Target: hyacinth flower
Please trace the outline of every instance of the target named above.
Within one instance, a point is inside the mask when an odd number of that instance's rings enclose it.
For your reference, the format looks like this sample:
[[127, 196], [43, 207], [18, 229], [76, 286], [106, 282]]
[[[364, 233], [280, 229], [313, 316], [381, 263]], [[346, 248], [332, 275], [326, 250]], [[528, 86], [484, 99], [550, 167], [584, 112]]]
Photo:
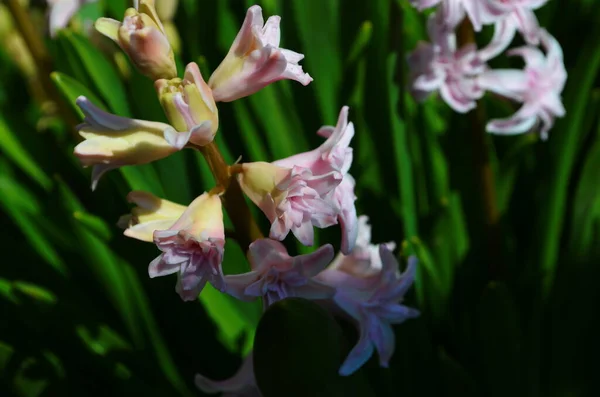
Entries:
[[184, 79], [176, 78], [170, 80], [162, 79], [155, 81], [155, 86], [161, 104], [172, 126], [179, 131], [184, 133], [170, 135], [177, 140], [170, 143], [181, 148], [189, 142], [195, 145], [202, 146], [212, 142], [218, 128], [218, 111], [211, 90], [205, 82], [196, 63], [191, 63], [186, 66]]
[[347, 255], [353, 248], [357, 232], [357, 217], [354, 203], [356, 198], [354, 194], [355, 181], [348, 172], [353, 160], [353, 151], [349, 144], [354, 135], [354, 127], [352, 122], [348, 123], [348, 107], [344, 106], [340, 112], [336, 126], [323, 126], [316, 133], [326, 138], [325, 142], [317, 148], [311, 151], [294, 155], [287, 158], [275, 161], [271, 164], [290, 168], [296, 166], [309, 168], [313, 175], [323, 175], [337, 170], [343, 178], [340, 184], [333, 190], [332, 199], [340, 210], [337, 219], [342, 229], [342, 236], [341, 251]]
[[369, 244], [370, 230], [367, 225], [367, 218], [360, 216], [359, 221], [359, 237], [354, 251], [348, 256], [338, 255], [329, 267], [317, 276], [318, 280], [337, 289], [333, 300], [339, 308], [356, 322], [359, 333], [359, 340], [339, 369], [339, 374], [345, 376], [350, 375], [360, 368], [372, 355], [375, 349], [378, 353], [380, 366], [387, 367], [395, 349], [395, 338], [392, 326], [419, 315], [418, 311], [401, 304], [403, 298], [413, 282], [417, 263], [415, 256], [410, 258], [406, 272], [400, 274], [398, 262], [391, 251], [393, 244], [382, 244], [377, 247]]
[[494, 0], [499, 6], [504, 8], [504, 13], [496, 19], [494, 30], [494, 35], [490, 43], [478, 53], [485, 60], [492, 59], [504, 51], [509, 46], [517, 32], [520, 32], [527, 43], [531, 45], [539, 45], [539, 39], [540, 27], [534, 11], [547, 3], [547, 0]]
[[126, 118], [108, 113], [100, 109], [93, 104], [84, 96], [77, 97], [76, 103], [85, 115], [83, 122], [77, 126], [78, 133], [85, 139], [75, 147], [74, 153], [80, 160], [84, 167], [93, 166], [92, 179], [92, 189], [96, 188], [99, 179], [105, 172], [122, 166], [148, 163], [165, 157], [183, 148], [172, 144], [178, 142], [174, 137], [178, 134], [171, 125], [163, 123]]
[[479, 77], [479, 83], [484, 89], [522, 103], [522, 107], [510, 118], [491, 120], [486, 127], [488, 132], [508, 135], [525, 133], [533, 128], [536, 124], [541, 123], [540, 132], [542, 139], [546, 139], [548, 132], [552, 127], [556, 117], [563, 117], [565, 113], [561, 98], [561, 94], [566, 82], [567, 74], [564, 66], [562, 50], [557, 40], [542, 28], [540, 32], [540, 41], [546, 51], [546, 55], [536, 47], [527, 46], [510, 50], [507, 54], [521, 56], [525, 62], [524, 70], [503, 69], [497, 70], [488, 70]]
[[[454, 30], [466, 15], [472, 24], [475, 31], [480, 31], [483, 25], [492, 23], [502, 15], [505, 9], [503, 5], [494, 0], [410, 0], [411, 4], [421, 11], [439, 5], [438, 12], [441, 12], [445, 30], [450, 31]], [[501, 3], [505, 0], [498, 0]]]
[[48, 8], [49, 32], [51, 37], [55, 37], [58, 30], [65, 28], [71, 19], [84, 4], [94, 2], [98, 0], [47, 0]]
[[261, 397], [261, 394], [256, 383], [253, 366], [253, 356], [251, 351], [244, 360], [238, 372], [230, 378], [222, 381], [217, 381], [209, 379], [200, 374], [196, 374], [195, 379], [196, 386], [204, 393], [210, 394], [215, 393], [222, 393], [220, 397]]
[[243, 191], [263, 212], [271, 222], [270, 237], [277, 240], [283, 240], [291, 231], [302, 244], [310, 246], [314, 243], [314, 227], [325, 228], [336, 224], [339, 211], [330, 194], [340, 183], [343, 175], [335, 170], [321, 175], [314, 175], [309, 168], [294, 166], [290, 168], [279, 166], [264, 162], [242, 163], [238, 172], [238, 180]]
[[475, 44], [468, 44], [457, 50], [457, 41], [455, 32], [444, 30], [439, 23], [439, 15], [433, 13], [428, 20], [428, 30], [431, 43], [420, 42], [417, 47], [408, 57], [408, 61], [411, 77], [411, 90], [414, 97], [421, 102], [431, 94], [438, 91], [445, 102], [457, 112], [465, 113], [476, 107], [476, 100], [483, 96], [483, 90], [479, 86], [476, 78], [485, 70], [485, 64], [479, 56]]
[[227, 288], [227, 293], [241, 300], [253, 300], [262, 296], [265, 308], [278, 301], [290, 297], [298, 297], [308, 299], [326, 299], [332, 297], [336, 290], [312, 278], [319, 273], [333, 260], [333, 247], [329, 244], [324, 245], [312, 253], [290, 257], [284, 245], [276, 240], [266, 239], [259, 239], [250, 244], [248, 256], [251, 266], [251, 271], [243, 274], [225, 276]]
[[117, 223], [120, 227], [125, 229], [124, 234], [126, 236], [147, 242], [153, 242], [154, 238], [153, 235], [155, 230], [164, 230], [169, 228], [179, 219], [186, 209], [186, 206], [178, 204], [172, 202], [155, 196], [150, 193], [142, 191], [132, 191], [127, 196], [127, 201], [138, 205], [132, 209], [130, 214], [122, 216]]
[[107, 18], [99, 18], [95, 24], [96, 29], [119, 45], [127, 54], [131, 60], [141, 72], [154, 80], [163, 78], [170, 79], [177, 77], [177, 72], [172, 49], [162, 24], [155, 9], [153, 0], [140, 0], [136, 8], [128, 8], [125, 12], [123, 22]]
[[213, 91], [213, 96], [217, 102], [229, 102], [252, 94], [273, 82], [284, 79], [295, 80], [306, 86], [313, 80], [298, 64], [305, 55], [279, 47], [280, 39], [280, 16], [272, 16], [264, 23], [261, 6], [255, 5], [248, 9], [244, 22], [227, 55], [211, 76], [208, 83]]
[[223, 291], [225, 287], [221, 265], [223, 258], [225, 239], [221, 199], [217, 194], [205, 193], [195, 199], [172, 226], [164, 230], [156, 230], [153, 235], [154, 242], [163, 253], [150, 263], [148, 273], [151, 278], [177, 273], [178, 281], [175, 289], [184, 301], [194, 301], [208, 281], [217, 289]]

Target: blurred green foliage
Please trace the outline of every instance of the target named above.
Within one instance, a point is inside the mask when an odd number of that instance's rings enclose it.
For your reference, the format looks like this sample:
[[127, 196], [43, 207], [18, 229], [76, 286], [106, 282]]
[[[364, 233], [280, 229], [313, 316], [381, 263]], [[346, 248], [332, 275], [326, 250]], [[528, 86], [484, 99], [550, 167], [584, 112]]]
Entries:
[[[353, 142], [355, 160], [351, 172], [357, 180], [357, 209], [371, 218], [374, 242], [394, 240], [402, 244], [403, 254], [415, 253], [421, 260], [411, 304], [423, 311], [421, 318], [396, 327], [397, 347], [389, 369], [380, 369], [374, 358], [346, 384], [349, 395], [408, 396], [592, 396], [600, 392], [591, 380], [598, 368], [600, 317], [597, 281], [600, 275], [600, 117], [600, 42], [600, 3], [593, 1], [552, 0], [538, 14], [541, 23], [562, 43], [569, 77], [564, 97], [567, 116], [556, 124], [545, 143], [533, 136], [489, 137], [501, 217], [500, 258], [494, 258], [508, 269], [505, 280], [488, 283], [486, 242], [468, 118], [454, 113], [434, 97], [419, 105], [407, 94], [405, 56], [424, 35], [424, 18], [404, 0], [259, 0], [265, 15], [282, 15], [282, 46], [305, 54], [304, 67], [315, 79], [308, 88], [283, 80], [247, 98], [220, 105], [220, 127], [217, 141], [230, 164], [240, 155], [244, 161], [273, 160], [318, 146], [320, 139], [315, 133], [322, 124], [335, 124], [340, 107], [348, 103], [357, 134]], [[114, 224], [129, 209], [124, 196], [131, 190], [145, 190], [185, 205], [215, 183], [200, 154], [187, 150], [153, 164], [111, 171], [91, 193], [89, 171], [81, 168], [71, 152], [77, 140], [67, 119], [45, 117], [5, 48], [0, 48], [0, 223], [4, 256], [0, 281], [0, 392], [21, 396], [110, 395], [197, 395], [193, 382], [195, 372], [218, 379], [232, 375], [251, 346], [261, 312], [260, 304], [242, 303], [206, 287], [197, 303], [184, 303], [176, 296], [173, 278], [149, 280], [146, 265], [158, 254], [155, 246], [124, 238]], [[53, 61], [52, 81], [70, 106], [78, 95], [86, 95], [103, 108], [120, 115], [165, 121], [150, 82], [116, 57], [117, 49], [101, 37], [65, 29], [54, 39], [45, 38]], [[227, 51], [252, 0], [181, 0], [175, 20], [183, 44], [178, 63], [198, 61], [206, 77]], [[356, 335], [336, 328], [318, 331], [328, 320], [316, 314], [303, 332], [289, 336], [298, 344], [321, 346], [297, 362], [284, 355], [293, 378], [316, 375], [309, 360], [326, 365], [327, 342], [343, 331], [351, 346]], [[292, 302], [273, 311], [260, 327], [265, 330], [255, 341], [268, 350], [262, 371], [268, 371], [269, 339], [284, 350], [277, 326], [299, 321]], [[127, 1], [105, 0], [82, 9], [78, 18], [121, 17]], [[224, 267], [226, 274], [244, 270], [245, 256], [234, 241], [228, 241]], [[489, 117], [512, 112], [503, 104], [487, 96], [483, 102]], [[338, 242], [338, 231], [334, 228], [318, 232], [318, 241]]]

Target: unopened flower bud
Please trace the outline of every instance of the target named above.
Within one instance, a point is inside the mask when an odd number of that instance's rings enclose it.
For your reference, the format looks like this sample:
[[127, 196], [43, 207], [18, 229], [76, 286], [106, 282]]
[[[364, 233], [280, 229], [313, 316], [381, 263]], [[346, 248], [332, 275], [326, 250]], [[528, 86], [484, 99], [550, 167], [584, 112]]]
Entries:
[[177, 73], [172, 49], [162, 24], [151, 1], [140, 0], [138, 9], [130, 8], [126, 10], [123, 22], [107, 18], [101, 18], [96, 21], [95, 26], [97, 30], [117, 43], [128, 55], [141, 72], [154, 80], [163, 78], [170, 79], [176, 77]]
[[142, 191], [132, 191], [127, 196], [128, 201], [137, 205], [132, 209], [130, 214], [124, 215], [118, 220], [118, 225], [125, 229], [124, 234], [129, 237], [148, 242], [152, 242], [154, 231], [168, 229], [179, 219], [187, 207], [155, 196], [150, 193]]
[[212, 141], [218, 128], [218, 114], [211, 90], [203, 79], [196, 63], [189, 63], [186, 68], [184, 78], [162, 79], [156, 81], [155, 86], [162, 106], [171, 124], [179, 131], [190, 131], [190, 142], [200, 146], [206, 145]]
[[94, 189], [100, 177], [109, 170], [122, 166], [148, 163], [165, 157], [183, 148], [189, 138], [189, 134], [176, 132], [171, 125], [163, 123], [125, 118], [105, 112], [94, 105], [86, 98], [82, 96], [77, 99], [76, 103], [85, 115], [85, 119], [77, 128], [81, 136], [85, 139], [75, 147], [74, 153], [80, 160], [84, 166], [94, 166], [92, 177], [92, 189]]

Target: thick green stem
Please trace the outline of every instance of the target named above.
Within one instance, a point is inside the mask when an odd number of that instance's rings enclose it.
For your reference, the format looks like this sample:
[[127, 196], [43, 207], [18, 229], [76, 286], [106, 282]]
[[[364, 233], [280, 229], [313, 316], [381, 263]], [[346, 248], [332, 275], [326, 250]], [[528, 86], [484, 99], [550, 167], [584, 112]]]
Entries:
[[244, 251], [247, 250], [249, 245], [256, 239], [264, 238], [252, 215], [251, 211], [246, 202], [242, 191], [237, 179], [232, 177], [228, 166], [225, 162], [216, 144], [212, 142], [209, 144], [199, 148], [206, 160], [217, 183], [225, 189], [223, 197], [223, 204], [234, 226], [236, 239]]

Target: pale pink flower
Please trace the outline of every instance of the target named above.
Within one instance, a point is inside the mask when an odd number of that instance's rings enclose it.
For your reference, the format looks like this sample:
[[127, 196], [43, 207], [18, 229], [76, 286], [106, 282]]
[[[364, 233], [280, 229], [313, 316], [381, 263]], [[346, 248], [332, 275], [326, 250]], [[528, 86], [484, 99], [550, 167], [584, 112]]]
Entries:
[[273, 82], [284, 79], [295, 80], [306, 86], [313, 80], [303, 69], [298, 63], [305, 55], [279, 47], [280, 39], [280, 16], [272, 16], [264, 23], [261, 6], [255, 5], [248, 9], [244, 22], [227, 55], [209, 79], [209, 85], [212, 89], [215, 101], [229, 102], [249, 95], [256, 92]]
[[244, 360], [241, 367], [231, 378], [219, 381], [209, 379], [200, 374], [196, 374], [195, 379], [196, 386], [204, 393], [210, 394], [222, 392], [221, 397], [261, 397], [261, 394], [256, 383], [253, 366], [253, 356], [251, 351]]
[[425, 9], [433, 7], [439, 4], [440, 6], [437, 11], [441, 14], [444, 25], [447, 31], [451, 31], [455, 29], [462, 20], [467, 16], [471, 22], [475, 31], [480, 31], [483, 25], [493, 23], [503, 13], [504, 7], [495, 0], [410, 0], [411, 4], [421, 11]]
[[313, 244], [314, 238], [313, 226], [324, 228], [336, 224], [339, 211], [330, 194], [340, 183], [342, 179], [341, 173], [333, 171], [320, 175], [314, 175], [309, 168], [295, 166], [291, 168], [282, 167], [264, 162], [242, 163], [242, 170], [238, 175], [238, 180], [243, 191], [263, 212], [271, 222], [270, 237], [282, 241], [290, 231], [295, 235], [302, 244], [309, 246]]
[[48, 8], [49, 30], [51, 37], [55, 37], [58, 30], [65, 28], [71, 19], [84, 4], [94, 2], [98, 0], [47, 0]]
[[92, 190], [96, 187], [99, 179], [105, 172], [122, 166], [148, 163], [165, 157], [183, 148], [172, 144], [178, 142], [175, 138], [179, 133], [170, 125], [163, 123], [126, 118], [108, 113], [95, 106], [84, 95], [77, 98], [76, 103], [85, 115], [83, 122], [76, 127], [80, 135], [85, 139], [75, 147], [74, 153], [80, 160], [84, 167], [93, 166], [92, 179]]
[[493, 0], [499, 7], [504, 7], [504, 12], [499, 16], [495, 22], [495, 28], [494, 35], [490, 43], [484, 48], [479, 53], [483, 60], [487, 60], [491, 59], [503, 52], [511, 43], [517, 31], [520, 32], [527, 43], [533, 45], [539, 45], [539, 39], [540, 27], [534, 11], [543, 6], [549, 0]]
[[296, 166], [309, 168], [313, 175], [323, 175], [335, 171], [339, 172], [343, 178], [340, 184], [330, 193], [332, 200], [340, 210], [337, 219], [342, 229], [342, 238], [341, 251], [346, 254], [352, 250], [356, 238], [357, 228], [354, 191], [355, 181], [348, 172], [353, 160], [353, 151], [350, 146], [350, 142], [354, 135], [354, 126], [352, 122], [348, 123], [348, 107], [344, 106], [340, 111], [337, 126], [323, 126], [316, 133], [326, 138], [325, 142], [316, 149], [273, 162], [272, 164], [290, 168]]
[[172, 135], [178, 140], [172, 144], [182, 147], [187, 144], [188, 139], [192, 144], [203, 146], [213, 141], [218, 128], [218, 111], [210, 89], [204, 80], [197, 64], [192, 62], [186, 66], [184, 78], [162, 79], [155, 81], [155, 88], [158, 94], [160, 102], [170, 122], [178, 131], [188, 133]]
[[387, 367], [395, 349], [395, 338], [392, 326], [419, 315], [418, 311], [401, 304], [403, 297], [413, 283], [417, 261], [415, 257], [411, 257], [406, 271], [400, 274], [398, 262], [390, 250], [394, 247], [393, 242], [376, 246], [370, 244], [370, 228], [367, 223], [368, 217], [360, 216], [359, 221], [359, 236], [354, 250], [349, 256], [338, 255], [329, 267], [319, 274], [316, 279], [337, 289], [334, 298], [336, 305], [355, 321], [359, 332], [359, 341], [349, 354], [339, 370], [340, 375], [346, 376], [352, 374], [368, 360], [376, 349], [379, 355], [379, 362], [382, 367]]
[[248, 255], [252, 270], [248, 273], [225, 276], [227, 288], [226, 292], [239, 299], [246, 300], [252, 300], [262, 296], [265, 308], [278, 301], [290, 297], [298, 297], [308, 299], [327, 299], [333, 296], [335, 290], [312, 278], [319, 273], [333, 260], [333, 249], [331, 245], [327, 244], [321, 247], [312, 253], [290, 257], [284, 245], [276, 240], [266, 239], [259, 239], [250, 244]]
[[428, 20], [428, 29], [431, 43], [420, 42], [417, 47], [408, 57], [412, 86], [412, 94], [418, 100], [422, 101], [432, 93], [438, 91], [445, 102], [457, 112], [465, 113], [476, 107], [476, 100], [483, 96], [483, 90], [478, 86], [476, 77], [485, 70], [485, 65], [478, 55], [475, 44], [469, 44], [457, 50], [455, 33], [441, 28], [437, 20], [439, 17], [433, 13]]
[[563, 54], [559, 43], [543, 28], [540, 32], [540, 41], [546, 51], [546, 56], [537, 47], [527, 46], [510, 50], [508, 55], [518, 55], [524, 58], [525, 64], [524, 70], [505, 69], [497, 70], [488, 70], [480, 76], [479, 81], [482, 88], [522, 103], [522, 107], [510, 118], [491, 120], [486, 127], [488, 132], [502, 134], [516, 134], [525, 133], [541, 122], [540, 132], [543, 139], [547, 139], [547, 134], [553, 125], [555, 118], [565, 116], [565, 110], [560, 97], [565, 84], [567, 76], [563, 61]]
[[223, 257], [225, 240], [222, 210], [220, 196], [209, 193], [204, 193], [193, 201], [174, 224], [166, 230], [155, 230], [154, 235], [154, 242], [163, 253], [150, 263], [148, 271], [151, 278], [177, 273], [178, 278], [176, 290], [184, 301], [195, 300], [207, 282], [211, 283], [214, 287], [220, 290], [225, 290], [221, 265]]

